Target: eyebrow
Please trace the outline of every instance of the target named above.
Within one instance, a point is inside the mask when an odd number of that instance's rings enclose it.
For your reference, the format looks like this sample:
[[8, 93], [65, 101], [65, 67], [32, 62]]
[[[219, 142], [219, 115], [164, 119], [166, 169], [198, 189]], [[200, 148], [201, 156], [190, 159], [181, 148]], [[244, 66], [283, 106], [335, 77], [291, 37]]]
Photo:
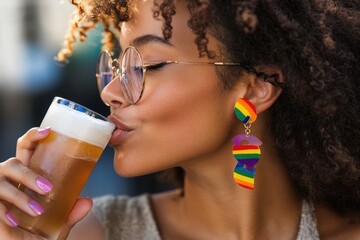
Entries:
[[130, 45], [137, 47], [138, 47], [151, 43], [158, 43], [163, 44], [169, 46], [173, 46], [169, 41], [164, 39], [164, 38], [154, 35], [148, 34], [149, 35], [144, 35], [136, 38], [132, 41]]

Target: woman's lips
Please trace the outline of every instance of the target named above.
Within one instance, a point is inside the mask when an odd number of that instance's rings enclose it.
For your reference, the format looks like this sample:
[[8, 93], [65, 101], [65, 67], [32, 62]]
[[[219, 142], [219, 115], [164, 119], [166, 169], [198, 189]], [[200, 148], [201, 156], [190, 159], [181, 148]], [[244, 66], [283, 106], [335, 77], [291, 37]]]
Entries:
[[116, 125], [116, 128], [113, 133], [110, 139], [109, 144], [109, 145], [114, 146], [119, 145], [125, 135], [126, 135], [133, 130], [132, 129], [128, 127], [120, 121], [113, 115], [111, 115], [107, 118]]
[[127, 131], [117, 128], [116, 128], [111, 137], [109, 143], [109, 145], [114, 146], [119, 145], [125, 135], [131, 131]]

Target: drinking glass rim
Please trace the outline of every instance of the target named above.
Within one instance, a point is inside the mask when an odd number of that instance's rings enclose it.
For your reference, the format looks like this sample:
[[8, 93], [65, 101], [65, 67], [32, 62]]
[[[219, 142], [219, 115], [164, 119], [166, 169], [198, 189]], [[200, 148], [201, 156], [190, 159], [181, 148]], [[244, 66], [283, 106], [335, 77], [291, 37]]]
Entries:
[[73, 110], [84, 114], [88, 116], [96, 119], [105, 121], [111, 123], [111, 122], [109, 119], [102, 115], [78, 103], [59, 96], [55, 96], [53, 100], [56, 104], [62, 105], [68, 107]]

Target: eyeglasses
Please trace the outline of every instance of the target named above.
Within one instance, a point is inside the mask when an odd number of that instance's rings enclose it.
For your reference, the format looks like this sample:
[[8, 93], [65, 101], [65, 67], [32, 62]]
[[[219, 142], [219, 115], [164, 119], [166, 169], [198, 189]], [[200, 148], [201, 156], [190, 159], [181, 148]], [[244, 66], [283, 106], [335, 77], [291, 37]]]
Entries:
[[97, 65], [97, 70], [96, 74], [98, 87], [100, 93], [111, 81], [117, 77], [119, 77], [121, 91], [129, 104], [135, 104], [140, 100], [143, 93], [145, 82], [145, 75], [147, 70], [154, 70], [169, 64], [198, 64], [196, 65], [205, 64], [219, 66], [240, 66], [248, 72], [253, 73], [260, 77], [265, 81], [279, 87], [283, 87], [283, 83], [279, 82], [277, 74], [268, 75], [262, 72], [258, 72], [252, 67], [246, 64], [241, 63], [223, 62], [203, 62], [181, 61], [144, 62], [140, 53], [135, 47], [131, 46], [124, 50], [122, 57], [119, 62], [117, 59], [113, 60], [111, 55], [108, 51], [104, 51], [100, 54]]

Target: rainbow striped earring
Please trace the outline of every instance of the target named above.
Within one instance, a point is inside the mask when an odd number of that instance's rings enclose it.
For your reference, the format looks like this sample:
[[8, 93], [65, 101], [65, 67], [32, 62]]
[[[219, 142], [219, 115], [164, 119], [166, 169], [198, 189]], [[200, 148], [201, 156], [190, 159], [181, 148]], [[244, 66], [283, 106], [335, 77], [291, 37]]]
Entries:
[[245, 134], [238, 135], [232, 139], [233, 145], [233, 154], [236, 160], [238, 161], [235, 167], [233, 176], [236, 183], [242, 187], [249, 189], [254, 189], [255, 175], [256, 170], [254, 167], [259, 160], [261, 153], [259, 146], [263, 143], [259, 139], [254, 136], [250, 135], [250, 131], [251, 123], [254, 123], [257, 117], [256, 110], [254, 106], [248, 99], [244, 98], [239, 98], [236, 103], [234, 109], [235, 114], [238, 119], [244, 123], [245, 129]]

